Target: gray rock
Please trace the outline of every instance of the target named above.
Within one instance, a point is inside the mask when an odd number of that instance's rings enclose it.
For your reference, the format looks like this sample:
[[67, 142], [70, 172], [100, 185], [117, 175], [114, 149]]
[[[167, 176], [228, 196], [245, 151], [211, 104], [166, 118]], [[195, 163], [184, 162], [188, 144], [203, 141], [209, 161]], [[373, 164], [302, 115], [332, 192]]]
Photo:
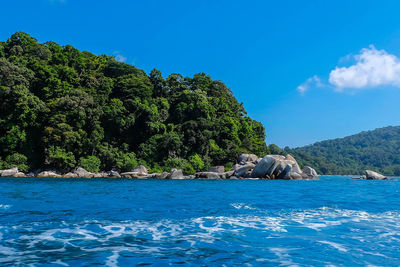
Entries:
[[149, 174], [148, 176], [152, 178], [161, 179], [166, 179], [168, 177], [169, 173], [168, 172], [165, 172], [161, 173], [157, 173]]
[[70, 172], [68, 173], [67, 173], [61, 176], [64, 178], [76, 178], [79, 176], [75, 173]]
[[300, 174], [301, 172], [302, 174], [302, 171], [299, 165], [296, 160], [292, 155], [288, 154], [285, 159], [288, 160], [290, 160], [294, 162], [295, 163], [292, 169], [292, 171]]
[[25, 173], [21, 172], [17, 172], [17, 173], [12, 176], [14, 177], [26, 177]]
[[214, 172], [199, 172], [195, 174], [195, 177], [197, 178], [214, 179], [220, 179], [222, 175], [222, 174]]
[[108, 177], [113, 178], [121, 178], [121, 176], [117, 171], [113, 170], [112, 170], [107, 173], [108, 175]]
[[366, 170], [365, 173], [366, 179], [371, 180], [385, 180], [388, 178], [384, 176], [383, 175], [376, 172], [370, 170]]
[[227, 179], [232, 176], [234, 175], [235, 171], [231, 170], [226, 172], [225, 172], [221, 174], [221, 178], [223, 179]]
[[294, 157], [290, 155], [288, 155], [285, 157], [281, 155], [267, 155], [258, 163], [252, 172], [251, 175], [252, 178], [280, 179], [292, 180], [307, 179], [319, 179], [314, 169], [308, 167], [304, 169], [309, 173], [303, 173]]
[[290, 175], [291, 179], [296, 180], [300, 180], [304, 179], [302, 174], [295, 172], [291, 172]]
[[283, 160], [286, 158], [280, 155], [266, 155], [256, 166], [253, 171], [251, 175], [252, 177], [257, 178], [263, 178], [267, 176], [267, 175], [271, 177], [271, 175], [274, 171], [278, 165], [276, 160]]
[[256, 162], [258, 160], [258, 156], [257, 156], [253, 154], [241, 154], [238, 159], [238, 162], [242, 164], [246, 163], [247, 162]]
[[95, 178], [103, 178], [108, 177], [108, 174], [104, 172], [100, 172], [98, 173], [94, 173], [93, 176]]
[[76, 173], [79, 178], [93, 178], [94, 176], [94, 174], [90, 172], [89, 172], [84, 169], [80, 167], [74, 171], [75, 175]]
[[317, 172], [312, 168], [308, 166], [305, 166], [303, 169], [303, 173], [307, 175], [309, 177], [306, 179], [319, 179], [318, 176]]
[[235, 175], [237, 177], [245, 177], [245, 174], [249, 172], [247, 171], [253, 170], [255, 168], [255, 164], [251, 163], [252, 162], [248, 162], [244, 165], [240, 165], [241, 167], [236, 170]]
[[147, 175], [148, 173], [148, 171], [146, 167], [142, 165], [140, 165], [136, 167], [132, 172], [136, 172], [140, 174], [141, 175]]
[[235, 172], [244, 165], [239, 164], [235, 164], [232, 168], [231, 170], [235, 171]]
[[42, 178], [42, 177], [55, 178], [61, 178], [62, 176], [53, 171], [42, 171], [44, 172], [40, 172], [37, 176], [37, 177]]
[[220, 173], [224, 173], [225, 171], [225, 170], [224, 166], [216, 166], [209, 168], [208, 172]]
[[119, 174], [122, 176], [120, 177], [127, 178], [144, 179], [148, 178], [148, 175], [145, 175], [141, 173], [137, 172], [126, 172]]
[[178, 169], [180, 170], [173, 168], [175, 169], [171, 169], [171, 171], [167, 177], [167, 179], [184, 179], [183, 173], [182, 170]]
[[12, 177], [19, 172], [18, 168], [13, 168], [9, 169], [3, 170], [1, 172], [1, 176], [4, 177]]

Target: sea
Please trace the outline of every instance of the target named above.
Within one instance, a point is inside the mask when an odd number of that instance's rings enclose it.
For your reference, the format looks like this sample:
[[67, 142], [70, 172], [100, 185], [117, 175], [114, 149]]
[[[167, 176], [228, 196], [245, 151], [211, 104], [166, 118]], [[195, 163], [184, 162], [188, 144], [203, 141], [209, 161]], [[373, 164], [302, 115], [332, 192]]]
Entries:
[[0, 266], [231, 266], [400, 266], [400, 182], [396, 179], [392, 181], [378, 181], [358, 180], [340, 176], [326, 176], [317, 181], [240, 180], [154, 180], [102, 179], [0, 178]]

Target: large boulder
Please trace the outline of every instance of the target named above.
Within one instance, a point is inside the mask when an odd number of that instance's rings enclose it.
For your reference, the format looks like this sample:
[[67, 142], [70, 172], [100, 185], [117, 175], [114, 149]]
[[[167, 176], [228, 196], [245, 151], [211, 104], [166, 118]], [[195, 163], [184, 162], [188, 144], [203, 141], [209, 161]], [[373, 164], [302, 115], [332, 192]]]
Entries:
[[216, 166], [209, 168], [208, 172], [220, 173], [224, 173], [225, 171], [225, 167], [223, 166]]
[[276, 168], [278, 167], [280, 159], [281, 160], [285, 160], [285, 157], [280, 155], [266, 155], [255, 167], [251, 174], [251, 177], [256, 178], [266, 178], [267, 176], [271, 178], [271, 176]]
[[25, 173], [21, 172], [17, 172], [17, 173], [12, 176], [14, 177], [26, 177]]
[[73, 172], [80, 178], [93, 178], [94, 176], [94, 174], [85, 170], [85, 169], [80, 167], [78, 168]]
[[51, 178], [59, 178], [63, 177], [59, 174], [53, 171], [42, 171], [44, 172], [40, 172], [37, 176], [37, 177], [42, 178], [42, 177]]
[[303, 169], [303, 173], [307, 175], [308, 177], [308, 179], [318, 179], [318, 175], [316, 171], [312, 168], [308, 166], [305, 166]]
[[168, 177], [169, 173], [168, 172], [164, 172], [162, 173], [154, 173], [147, 175], [151, 178], [162, 179], [166, 179]]
[[61, 176], [64, 178], [78, 178], [78, 175], [75, 173], [70, 172], [68, 173], [67, 173]]
[[226, 172], [225, 172], [221, 174], [220, 174], [222, 179], [229, 179], [229, 177], [233, 176], [235, 172], [236, 171], [231, 170]]
[[285, 160], [290, 160], [294, 162], [293, 168], [292, 171], [297, 173], [301, 173], [302, 172], [300, 167], [296, 160], [292, 155], [288, 154], [285, 158], [287, 159]]
[[385, 180], [388, 178], [384, 176], [383, 175], [376, 172], [370, 170], [366, 170], [365, 173], [365, 175], [366, 179], [371, 180]]
[[142, 165], [137, 166], [132, 172], [135, 172], [139, 174], [139, 175], [143, 175], [143, 176], [148, 174], [148, 171], [146, 167]]
[[119, 172], [115, 171], [116, 170], [112, 170], [107, 173], [109, 178], [121, 178], [121, 174], [120, 176]]
[[282, 160], [276, 160], [276, 161], [274, 165], [276, 165], [276, 168], [271, 173], [267, 173], [267, 175], [274, 179], [291, 179], [290, 175], [295, 164], [295, 162], [291, 160], [287, 160], [286, 159]]
[[95, 173], [93, 174], [93, 178], [103, 178], [108, 177], [108, 174], [104, 172], [98, 172], [100, 173]]
[[184, 179], [184, 176], [182, 170], [173, 168], [170, 172], [168, 176], [167, 175], [167, 179]]
[[10, 169], [2, 170], [1, 172], [1, 176], [4, 177], [12, 177], [18, 173], [19, 172], [18, 168], [12, 168]]
[[255, 162], [259, 159], [258, 156], [257, 156], [253, 154], [241, 154], [238, 159], [239, 164], [246, 164], [248, 162]]
[[[307, 173], [303, 173], [294, 157], [290, 155], [285, 156], [279, 155], [268, 155], [263, 158], [258, 163], [253, 170], [250, 177], [255, 178], [278, 179], [292, 180], [309, 179], [319, 179], [314, 169], [307, 167], [305, 169]], [[241, 176], [235, 175], [239, 177]]]
[[246, 177], [249, 172], [253, 170], [254, 169], [256, 165], [250, 162], [248, 162], [244, 165], [238, 165], [240, 166], [235, 172], [235, 176], [238, 177]]

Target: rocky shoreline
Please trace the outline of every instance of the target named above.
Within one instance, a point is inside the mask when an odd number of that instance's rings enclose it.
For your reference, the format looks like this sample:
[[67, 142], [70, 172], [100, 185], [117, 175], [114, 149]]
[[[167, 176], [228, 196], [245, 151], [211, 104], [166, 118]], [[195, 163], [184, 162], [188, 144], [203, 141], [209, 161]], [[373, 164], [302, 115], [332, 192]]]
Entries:
[[[306, 166], [301, 170], [295, 158], [289, 154], [288, 156], [276, 155], [270, 155], [260, 158], [253, 154], [243, 154], [239, 156], [236, 164], [227, 172], [224, 166], [216, 166], [211, 168], [207, 171], [198, 172], [190, 175], [185, 175], [181, 169], [173, 169], [169, 172], [155, 173], [149, 173], [145, 166], [140, 165], [130, 172], [121, 172], [114, 170], [95, 173], [90, 172], [80, 167], [70, 172], [63, 174], [56, 170], [38, 170], [28, 173], [24, 173], [15, 168], [0, 170], [0, 177], [21, 177], [52, 178], [116, 178], [139, 179], [254, 179], [277, 180], [319, 180], [319, 176], [313, 168]], [[389, 178], [371, 170], [366, 170], [364, 176], [354, 177], [353, 175], [352, 179], [378, 180], [390, 180]]]
[[70, 172], [64, 174], [56, 170], [38, 170], [28, 173], [24, 173], [15, 168], [0, 170], [0, 177], [35, 177], [40, 178], [44, 177], [53, 178], [117, 178], [140, 179], [147, 179], [151, 178], [160, 179], [262, 179], [273, 180], [277, 179], [286, 180], [319, 180], [318, 176], [315, 170], [307, 165], [301, 170], [296, 160], [290, 155], [285, 156], [279, 155], [270, 155], [260, 158], [253, 154], [241, 154], [238, 159], [238, 163], [233, 166], [229, 171], [225, 171], [225, 166], [216, 166], [209, 169], [208, 171], [198, 172], [192, 175], [185, 175], [181, 169], [173, 169], [169, 172], [157, 173], [149, 173], [146, 167], [141, 165], [129, 172], [119, 172], [115, 170], [92, 173], [80, 167]]

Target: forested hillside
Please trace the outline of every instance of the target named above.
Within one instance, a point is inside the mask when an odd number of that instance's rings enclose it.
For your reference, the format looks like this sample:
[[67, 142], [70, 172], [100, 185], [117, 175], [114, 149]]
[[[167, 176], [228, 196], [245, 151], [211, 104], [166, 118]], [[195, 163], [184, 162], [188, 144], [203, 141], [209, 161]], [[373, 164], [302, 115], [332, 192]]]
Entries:
[[244, 109], [224, 83], [212, 80], [208, 75], [201, 73], [188, 78], [174, 73], [164, 79], [160, 71], [155, 69], [148, 75], [143, 71], [133, 66], [116, 61], [113, 57], [102, 55], [98, 56], [88, 52], [81, 52], [70, 45], [61, 46], [54, 42], [39, 43], [36, 39], [25, 33], [16, 33], [5, 42], [0, 42], [0, 168], [17, 166], [22, 170], [41, 168], [54, 168], [64, 171], [81, 166], [91, 171], [118, 169], [124, 171], [131, 170], [138, 164], [143, 164], [155, 171], [177, 167], [189, 173], [217, 164], [232, 165], [238, 154], [248, 152], [263, 156], [268, 152], [265, 142], [265, 131], [262, 124], [247, 117]]
[[387, 127], [361, 133], [343, 138], [319, 142], [312, 145], [294, 149], [285, 148], [285, 152], [293, 154], [301, 165], [306, 165], [313, 166], [320, 174], [359, 174], [363, 173], [365, 169], [370, 169], [378, 171], [388, 175], [400, 176], [400, 126], [395, 127]]

